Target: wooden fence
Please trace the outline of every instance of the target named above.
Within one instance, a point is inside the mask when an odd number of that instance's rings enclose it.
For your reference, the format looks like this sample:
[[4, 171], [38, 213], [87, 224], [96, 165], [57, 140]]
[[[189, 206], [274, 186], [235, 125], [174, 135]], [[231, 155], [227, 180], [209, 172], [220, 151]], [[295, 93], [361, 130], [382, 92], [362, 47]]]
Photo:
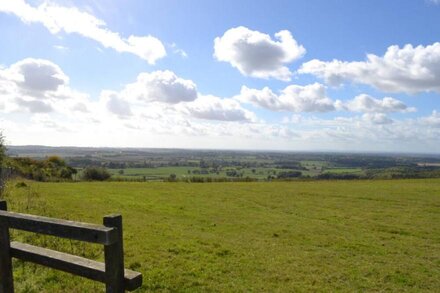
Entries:
[[[24, 214], [8, 212], [6, 202], [0, 200], [0, 293], [9, 293], [14, 292], [12, 268], [12, 257], [66, 272], [101, 282], [106, 284], [106, 292], [120, 293], [126, 290], [132, 291], [142, 286], [142, 277], [140, 273], [124, 269], [123, 240], [122, 233], [122, 217], [118, 215], [112, 215], [104, 217], [103, 226]], [[18, 242], [10, 242], [9, 229], [16, 229], [59, 237], [104, 245], [105, 262], [103, 263], [64, 253]]]

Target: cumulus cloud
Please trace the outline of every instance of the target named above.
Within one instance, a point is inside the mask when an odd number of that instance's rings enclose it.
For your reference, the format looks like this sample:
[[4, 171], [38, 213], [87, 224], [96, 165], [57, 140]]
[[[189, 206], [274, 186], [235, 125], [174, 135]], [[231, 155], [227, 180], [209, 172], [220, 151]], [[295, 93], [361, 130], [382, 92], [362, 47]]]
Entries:
[[395, 45], [388, 48], [384, 56], [379, 56], [372, 54], [368, 54], [365, 61], [350, 62], [335, 60], [327, 62], [315, 59], [305, 63], [301, 67], [298, 72], [305, 74], [312, 74], [324, 79], [328, 83], [332, 85], [339, 85], [346, 81], [369, 85], [386, 92], [397, 92], [414, 93], [428, 91], [433, 91], [440, 92], [440, 43], [435, 43], [431, 45], [414, 47], [409, 44], [401, 48]]
[[110, 91], [103, 91], [101, 94], [101, 99], [108, 111], [122, 118], [124, 118], [132, 115], [131, 107], [130, 107], [129, 103], [121, 99], [118, 95], [118, 93]]
[[194, 101], [197, 97], [197, 89], [195, 84], [193, 81], [184, 79], [179, 77], [174, 73], [170, 71], [156, 71], [151, 73], [142, 73], [138, 75], [136, 82], [127, 85], [121, 93], [121, 96], [125, 97], [128, 100], [133, 99], [145, 102], [161, 102], [171, 104], [176, 104], [182, 102]]
[[374, 112], [378, 113], [395, 112], [411, 112], [415, 111], [415, 108], [409, 107], [402, 102], [398, 100], [391, 97], [385, 97], [382, 99], [377, 99], [365, 94], [357, 95], [353, 100], [347, 102], [344, 107], [349, 111], [358, 112]]
[[97, 18], [88, 12], [82, 11], [75, 7], [65, 7], [50, 2], [46, 2], [36, 7], [30, 5], [23, 0], [10, 0], [6, 1], [0, 1], [0, 12], [16, 15], [23, 23], [39, 23], [43, 25], [53, 34], [58, 34], [62, 32], [69, 34], [74, 33], [96, 41], [104, 47], [113, 49], [119, 52], [125, 52], [133, 54], [145, 60], [150, 64], [154, 64], [157, 60], [166, 56], [166, 51], [164, 46], [160, 40], [152, 36], [137, 36], [131, 35], [127, 38], [123, 38], [119, 34], [108, 29], [104, 21]]
[[31, 95], [38, 95], [50, 91], [56, 91], [61, 86], [67, 84], [69, 79], [62, 71], [59, 66], [47, 60], [39, 59], [27, 58], [12, 65], [8, 71], [11, 80], [15, 81], [20, 89], [25, 93]]
[[382, 99], [378, 99], [365, 94], [358, 95], [354, 99], [346, 101], [337, 100], [333, 100], [326, 95], [326, 90], [324, 85], [317, 83], [303, 86], [297, 85], [289, 85], [278, 94], [274, 93], [270, 88], [266, 87], [260, 90], [248, 88], [243, 86], [239, 95], [233, 97], [237, 100], [243, 103], [250, 103], [256, 106], [273, 111], [304, 112], [320, 112], [343, 111], [371, 113], [388, 113], [397, 112], [404, 113], [417, 111], [414, 107], [409, 107], [401, 101], [391, 97], [385, 97]]
[[[335, 149], [348, 148], [386, 150], [431, 150], [438, 146], [440, 134], [440, 115], [435, 110], [430, 116], [408, 119], [390, 119], [386, 113], [410, 111], [403, 103], [392, 98], [379, 99], [364, 95], [345, 102], [332, 100], [326, 96], [325, 87], [319, 83], [303, 86], [289, 86], [275, 94], [268, 87], [258, 91], [244, 87], [241, 94], [233, 98], [222, 98], [198, 93], [194, 82], [181, 78], [170, 72], [159, 71], [141, 74], [139, 78], [117, 91], [103, 90], [98, 101], [91, 100], [88, 95], [77, 92], [69, 86], [69, 79], [60, 68], [47, 60], [29, 59], [0, 69], [0, 124], [11, 141], [18, 143], [67, 144], [122, 146], [151, 146], [162, 147], [172, 145], [176, 147], [227, 147], [224, 143], [228, 141], [228, 147], [299, 149]], [[285, 124], [271, 123], [259, 119], [240, 104], [240, 100], [276, 111], [303, 112], [324, 112], [329, 110], [352, 111], [361, 112], [357, 116], [322, 119], [306, 114], [293, 114], [284, 120]], [[38, 75], [40, 69], [44, 81], [41, 87], [34, 87], [31, 76]], [[29, 112], [30, 115], [14, 116], [16, 112]], [[114, 133], [118, 133], [120, 140], [114, 141]]]
[[327, 112], [335, 110], [335, 102], [326, 96], [326, 91], [324, 85], [317, 83], [303, 86], [297, 85], [290, 85], [283, 89], [279, 95], [275, 94], [272, 90], [267, 87], [260, 90], [256, 89], [252, 89], [242, 86], [240, 94], [234, 98], [244, 103], [250, 103], [260, 107], [275, 111], [306, 112]]
[[[206, 120], [229, 121], [255, 121], [256, 119], [253, 113], [245, 109], [234, 99], [224, 99], [210, 95], [202, 95], [198, 93], [196, 85], [193, 81], [181, 78], [171, 71], [157, 71], [149, 73], [143, 73], [139, 74], [135, 82], [127, 84], [120, 92], [110, 91], [103, 91], [100, 96], [101, 105], [104, 105], [107, 110], [120, 118], [126, 118], [130, 116], [137, 116], [149, 120], [160, 119], [165, 120], [172, 116], [185, 116], [190, 119], [194, 118]], [[133, 127], [132, 123], [129, 127]]]
[[217, 37], [214, 41], [214, 57], [219, 61], [227, 62], [240, 71], [243, 75], [261, 78], [273, 78], [285, 81], [289, 81], [292, 74], [286, 65], [298, 59], [304, 55], [306, 51], [303, 46], [298, 44], [289, 31], [283, 30], [275, 34], [275, 41], [269, 35], [240, 26], [241, 27], [232, 28], [226, 31], [223, 36]]
[[40, 59], [26, 58], [6, 68], [0, 70], [0, 91], [4, 106], [2, 111], [9, 112], [13, 112], [22, 109], [26, 110], [32, 113], [46, 113], [54, 111], [57, 107], [61, 112], [65, 112], [76, 107], [79, 111], [78, 105], [82, 104], [83, 112], [86, 107], [85, 104], [88, 103], [88, 96], [73, 90], [69, 87], [69, 79], [59, 66], [48, 60]]
[[52, 112], [53, 110], [52, 106], [44, 102], [37, 100], [27, 100], [20, 98], [16, 98], [15, 100], [19, 106], [28, 110], [29, 112], [34, 113], [45, 113]]
[[251, 112], [241, 107], [241, 106], [236, 100], [230, 99], [223, 99], [210, 95], [206, 96], [201, 96], [193, 102], [186, 105], [185, 104], [185, 108], [190, 115], [196, 118], [209, 120], [228, 121], [255, 121], [256, 119], [255, 115]]

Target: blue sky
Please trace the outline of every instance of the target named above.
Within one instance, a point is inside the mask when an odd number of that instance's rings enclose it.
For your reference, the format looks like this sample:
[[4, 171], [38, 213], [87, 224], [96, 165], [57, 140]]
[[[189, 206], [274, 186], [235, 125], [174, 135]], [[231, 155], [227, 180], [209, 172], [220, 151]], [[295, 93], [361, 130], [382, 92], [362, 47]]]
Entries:
[[23, 1], [2, 1], [0, 8], [0, 128], [10, 144], [145, 147], [337, 151], [440, 152], [440, 2], [432, 0], [392, 1], [78, 1]]

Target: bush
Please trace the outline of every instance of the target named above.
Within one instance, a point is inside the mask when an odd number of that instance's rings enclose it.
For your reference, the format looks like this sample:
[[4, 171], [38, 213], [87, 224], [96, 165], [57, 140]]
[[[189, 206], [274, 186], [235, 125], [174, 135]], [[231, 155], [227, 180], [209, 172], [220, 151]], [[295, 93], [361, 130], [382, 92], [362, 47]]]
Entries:
[[5, 153], [4, 138], [1, 132], [0, 133], [0, 168], [3, 164], [3, 162], [5, 158]]
[[177, 180], [177, 175], [175, 174], [170, 174], [167, 180], [167, 181], [172, 182], [176, 182]]
[[298, 171], [285, 171], [283, 172], [279, 172], [277, 176], [278, 179], [282, 179], [295, 178], [300, 177], [302, 174], [302, 172]]
[[27, 187], [27, 184], [26, 183], [21, 181], [21, 182], [16, 183], [15, 187], [18, 188], [22, 188]]
[[91, 181], [103, 181], [109, 179], [111, 176], [107, 169], [99, 167], [88, 167], [83, 171], [82, 175], [82, 179], [84, 180]]

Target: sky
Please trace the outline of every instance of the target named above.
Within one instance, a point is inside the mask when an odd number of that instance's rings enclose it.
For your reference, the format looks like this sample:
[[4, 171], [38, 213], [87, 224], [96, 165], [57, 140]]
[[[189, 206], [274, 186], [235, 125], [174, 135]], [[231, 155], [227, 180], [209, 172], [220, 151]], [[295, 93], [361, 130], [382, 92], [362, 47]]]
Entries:
[[440, 0], [273, 1], [139, 0], [112, 1], [106, 0], [78, 1], [0, 0], [0, 129], [9, 145], [81, 146], [312, 151], [440, 153]]

